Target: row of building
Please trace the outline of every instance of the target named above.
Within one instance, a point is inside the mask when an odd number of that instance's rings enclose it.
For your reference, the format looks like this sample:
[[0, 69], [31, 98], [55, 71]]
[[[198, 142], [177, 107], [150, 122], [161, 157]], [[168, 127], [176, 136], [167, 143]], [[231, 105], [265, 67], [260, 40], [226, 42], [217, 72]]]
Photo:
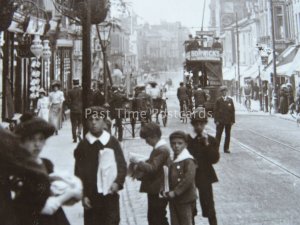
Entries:
[[[60, 12], [57, 7], [63, 7], [64, 1], [33, 0], [27, 1], [20, 0], [16, 1], [4, 1], [0, 9], [0, 31], [0, 66], [1, 120], [11, 120], [15, 114], [21, 114], [30, 110], [34, 110], [36, 101], [38, 97], [38, 91], [41, 87], [48, 92], [51, 91], [51, 82], [55, 80], [61, 82], [61, 89], [66, 93], [72, 86], [72, 79], [77, 78], [82, 79], [82, 26]], [[133, 12], [119, 16], [118, 21], [121, 29], [111, 29], [110, 38], [110, 43], [107, 50], [109, 73], [116, 84], [123, 83], [146, 73], [154, 73], [180, 67], [183, 60], [183, 42], [188, 33], [187, 29], [182, 27], [180, 23], [162, 23], [154, 26], [144, 23], [138, 23], [139, 16]], [[93, 24], [91, 31], [91, 59], [92, 81], [103, 81], [104, 66], [103, 55], [96, 28]], [[9, 27], [5, 27], [9, 15], [12, 21]], [[12, 6], [11, 2], [16, 2]], [[109, 20], [111, 15], [107, 15]]]
[[[240, 75], [241, 86], [248, 80], [261, 84], [261, 82], [270, 83], [274, 83], [273, 78], [273, 54], [272, 31], [272, 21], [274, 26], [274, 31], [276, 62], [276, 85], [281, 85], [288, 82], [293, 84], [294, 89], [298, 86], [300, 73], [300, 53], [299, 49], [300, 37], [300, 0], [246, 0], [242, 1], [236, 0], [211, 0], [210, 8], [211, 14], [210, 23], [211, 29], [216, 32], [223, 44], [223, 72], [224, 80], [233, 81], [238, 81], [238, 76]], [[271, 4], [273, 8], [271, 11]]]

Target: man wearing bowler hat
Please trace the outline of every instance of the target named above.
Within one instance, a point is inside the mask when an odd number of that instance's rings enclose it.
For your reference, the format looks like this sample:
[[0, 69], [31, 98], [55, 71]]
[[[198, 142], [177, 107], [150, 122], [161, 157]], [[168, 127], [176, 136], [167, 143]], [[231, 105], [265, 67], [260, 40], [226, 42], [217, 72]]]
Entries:
[[70, 109], [70, 116], [72, 128], [72, 132], [73, 142], [76, 143], [77, 141], [77, 137], [81, 137], [82, 123], [82, 89], [79, 85], [79, 79], [73, 79], [73, 87], [68, 93], [68, 105]]
[[235, 122], [235, 109], [234, 104], [232, 98], [231, 98], [227, 96], [227, 92], [228, 90], [226, 86], [221, 86], [220, 89], [221, 95], [222, 96], [217, 99], [215, 106], [214, 112], [215, 116], [214, 120], [216, 125], [216, 138], [220, 146], [221, 137], [224, 129], [225, 127], [225, 135], [224, 152], [226, 153], [230, 153], [229, 149], [230, 139], [231, 128], [232, 126]]

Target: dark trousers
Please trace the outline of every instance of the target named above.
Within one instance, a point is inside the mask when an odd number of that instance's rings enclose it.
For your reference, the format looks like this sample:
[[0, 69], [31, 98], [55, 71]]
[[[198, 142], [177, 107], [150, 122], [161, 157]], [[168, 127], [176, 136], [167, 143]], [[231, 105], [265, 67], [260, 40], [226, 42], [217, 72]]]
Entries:
[[231, 126], [233, 125], [229, 124], [223, 124], [219, 123], [216, 127], [216, 138], [218, 142], [219, 146], [220, 144], [220, 143], [222, 135], [224, 129], [225, 127], [225, 137], [224, 150], [229, 150], [230, 140]]
[[148, 219], [148, 224], [151, 225], [169, 225], [168, 220], [166, 215], [167, 213], [166, 209], [168, 202], [166, 199], [159, 198], [159, 195], [157, 194], [153, 194], [155, 195], [148, 194], [148, 211], [147, 215]]
[[119, 197], [118, 193], [112, 195], [110, 194], [105, 196], [101, 195], [97, 195], [94, 199], [90, 199], [92, 204], [92, 208], [88, 210], [84, 210], [84, 225], [119, 225], [120, 219]]
[[209, 222], [210, 225], [217, 225], [216, 213], [215, 211], [213, 193], [212, 184], [204, 184], [198, 187], [200, 202], [201, 207], [202, 211], [202, 216], [208, 218]]
[[193, 219], [195, 207], [195, 202], [185, 203], [179, 203], [174, 200], [171, 200], [169, 204], [170, 209], [171, 225], [193, 225], [194, 223]]
[[[77, 132], [80, 136], [81, 133], [82, 127], [82, 114], [80, 113], [76, 113], [72, 112], [70, 113], [70, 117], [72, 128], [72, 134], [73, 140], [77, 140]], [[78, 128], [78, 133], [77, 131]]]

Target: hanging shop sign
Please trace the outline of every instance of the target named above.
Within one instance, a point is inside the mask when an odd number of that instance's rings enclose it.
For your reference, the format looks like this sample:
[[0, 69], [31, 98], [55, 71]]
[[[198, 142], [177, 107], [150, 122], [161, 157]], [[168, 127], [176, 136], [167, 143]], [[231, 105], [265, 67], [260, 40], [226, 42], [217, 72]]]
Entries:
[[42, 35], [44, 34], [47, 22], [45, 19], [39, 18], [32, 16], [30, 16], [30, 18], [26, 32], [26, 33], [31, 34], [37, 34]]
[[216, 50], [211, 50], [197, 49], [199, 50], [194, 50], [186, 52], [186, 56], [185, 56], [187, 60], [192, 61], [219, 61], [221, 60], [221, 56], [220, 51]]

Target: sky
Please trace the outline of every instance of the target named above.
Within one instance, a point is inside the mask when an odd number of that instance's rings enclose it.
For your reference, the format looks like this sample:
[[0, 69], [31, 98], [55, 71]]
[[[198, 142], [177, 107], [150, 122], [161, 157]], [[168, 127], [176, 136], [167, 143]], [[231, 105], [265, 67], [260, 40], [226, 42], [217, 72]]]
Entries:
[[[202, 15], [204, 3], [204, 0], [127, 0], [131, 2], [132, 9], [146, 22], [146, 21], [152, 24], [158, 24], [162, 21], [173, 22], [180, 21], [184, 26], [191, 27], [201, 27], [202, 21]], [[205, 13], [204, 26], [209, 26], [209, 4], [210, 0], [206, 0], [206, 8]]]

